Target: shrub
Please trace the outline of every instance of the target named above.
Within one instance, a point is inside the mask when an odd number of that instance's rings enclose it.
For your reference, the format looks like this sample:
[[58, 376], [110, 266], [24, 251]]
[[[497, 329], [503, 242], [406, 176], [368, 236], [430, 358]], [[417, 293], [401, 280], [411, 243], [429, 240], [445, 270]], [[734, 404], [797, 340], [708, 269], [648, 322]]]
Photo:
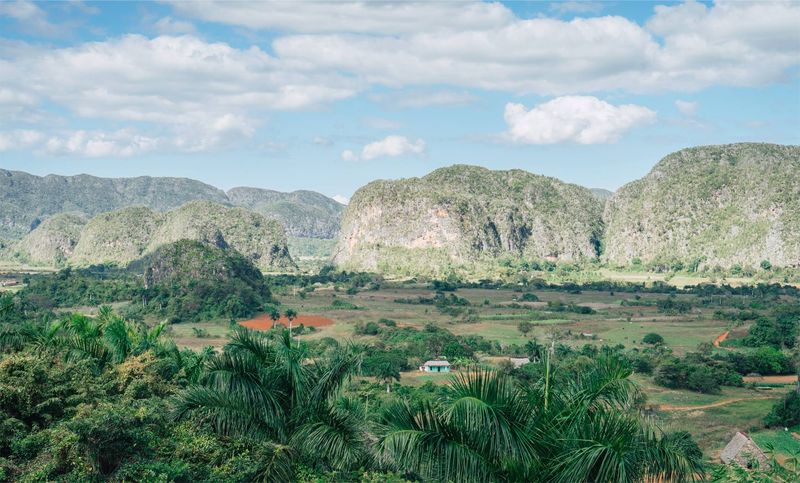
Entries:
[[775, 426], [790, 427], [800, 424], [800, 394], [796, 391], [792, 391], [784, 398], [776, 403], [769, 414], [765, 419], [765, 425], [769, 427], [777, 427]]
[[378, 335], [381, 331], [381, 330], [377, 323], [373, 322], [363, 323], [360, 322], [355, 325], [354, 334], [359, 335]]
[[648, 333], [643, 337], [642, 342], [646, 344], [655, 345], [660, 345], [664, 343], [664, 340], [662, 336], [656, 333]]

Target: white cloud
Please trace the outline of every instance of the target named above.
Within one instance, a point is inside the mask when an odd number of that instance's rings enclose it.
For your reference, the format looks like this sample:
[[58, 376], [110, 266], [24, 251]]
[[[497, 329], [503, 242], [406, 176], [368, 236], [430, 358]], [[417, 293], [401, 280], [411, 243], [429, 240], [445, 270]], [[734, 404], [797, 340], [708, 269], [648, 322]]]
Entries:
[[223, 23], [251, 28], [309, 33], [351, 32], [389, 35], [443, 29], [480, 29], [507, 24], [514, 18], [513, 12], [499, 3], [466, 2], [462, 1], [450, 2], [339, 2], [317, 1], [288, 2], [284, 1], [262, 2], [198, 1], [173, 1], [172, 6], [181, 14], [206, 21]]
[[[128, 157], [158, 150], [196, 152], [225, 146], [229, 144], [252, 136], [254, 129], [246, 120], [228, 116], [224, 116], [206, 125], [197, 125], [178, 129], [175, 134], [159, 135], [144, 134], [134, 129], [120, 129], [115, 131], [89, 130], [59, 131], [48, 134], [33, 130], [22, 130], [0, 131], [0, 151], [19, 149], [30, 149], [37, 153], [58, 156], [93, 157]], [[265, 149], [279, 150], [286, 146], [268, 142], [260, 146]]]
[[[84, 44], [78, 47], [43, 52], [40, 56], [22, 64], [22, 71], [40, 94], [70, 107], [82, 116], [184, 124], [220, 119], [232, 114], [239, 115], [249, 108], [282, 110], [303, 108], [347, 97], [355, 92], [352, 85], [335, 74], [305, 73], [257, 48], [237, 49], [223, 43], [208, 43], [191, 36], [162, 36], [150, 39], [137, 35], [130, 35], [112, 41]], [[58, 77], [58, 84], [48, 81]]]
[[197, 152], [227, 145], [239, 140], [251, 138], [255, 132], [254, 122], [242, 116], [228, 113], [204, 123], [190, 123], [177, 128], [177, 134], [172, 142], [176, 148], [181, 150]]
[[348, 149], [341, 152], [341, 159], [345, 161], [356, 161], [360, 158], [351, 150]]
[[15, 58], [14, 50], [0, 51], [0, 68], [4, 73], [3, 87], [0, 91], [0, 112], [17, 112], [48, 101], [62, 107], [80, 117], [101, 120], [150, 123], [172, 132], [175, 141], [162, 145], [184, 150], [198, 151], [226, 144], [232, 140], [251, 138], [257, 124], [252, 120], [259, 111], [304, 109], [352, 96], [358, 91], [357, 83], [338, 74], [299, 67], [290, 62], [275, 58], [256, 47], [237, 49], [223, 43], [209, 43], [192, 36], [161, 36], [151, 39], [136, 34], [103, 42], [84, 43], [75, 47], [50, 49], [28, 47]]
[[675, 105], [680, 113], [687, 117], [694, 117], [696, 114], [697, 106], [698, 106], [697, 102], [693, 102], [681, 100], [676, 100]]
[[571, 141], [581, 144], [598, 144], [615, 142], [626, 132], [636, 126], [651, 123], [656, 119], [656, 113], [642, 106], [630, 105], [615, 106], [594, 97], [586, 96], [563, 96], [538, 105], [528, 110], [522, 104], [510, 103], [506, 104], [504, 117], [509, 129], [507, 136], [514, 142], [529, 144], [551, 144]]
[[437, 84], [548, 95], [560, 95], [578, 92], [599, 92], [618, 89], [634, 92], [671, 91], [691, 91], [714, 85], [758, 86], [785, 80], [793, 67], [800, 65], [800, 48], [795, 27], [800, 24], [800, 4], [790, 2], [719, 3], [711, 7], [691, 3], [670, 7], [656, 7], [656, 13], [644, 27], [626, 18], [611, 16], [572, 19], [565, 21], [549, 18], [513, 19], [506, 23], [485, 28], [418, 30], [395, 36], [335, 35], [291, 35], [277, 38], [272, 45], [280, 58], [300, 60], [316, 67], [351, 72], [368, 83], [397, 87]]
[[[470, 88], [556, 96], [614, 91], [632, 92], [691, 91], [716, 85], [761, 86], [790, 79], [800, 64], [800, 43], [796, 29], [800, 22], [800, 5], [796, 2], [720, 2], [710, 6], [691, 2], [654, 7], [655, 14], [643, 25], [618, 16], [579, 18], [568, 21], [552, 18], [520, 19], [501, 3], [457, 2], [277, 2], [257, 3], [211, 2], [175, 2], [175, 14], [158, 20], [163, 32], [190, 33], [192, 26], [182, 16], [277, 32], [270, 49], [205, 41], [193, 35], [146, 37], [136, 34], [61, 48], [0, 39], [0, 126], [18, 126], [42, 117], [45, 110], [122, 126], [134, 125], [146, 132], [158, 132], [159, 149], [202, 150], [252, 138], [267, 111], [312, 109], [357, 95], [377, 85], [400, 90], [375, 99], [390, 106], [408, 108], [473, 102]], [[34, 28], [52, 28], [45, 11], [33, 2], [0, 2], [0, 12]]]
[[336, 195], [331, 198], [341, 204], [345, 205], [349, 204], [349, 198], [345, 196], [336, 194], [338, 195]]
[[190, 22], [173, 19], [169, 15], [158, 20], [154, 25], [155, 30], [159, 33], [168, 35], [195, 34], [196, 30], [193, 24]]
[[361, 154], [361, 159], [366, 160], [370, 160], [379, 157], [396, 157], [406, 155], [419, 155], [425, 153], [426, 144], [422, 139], [418, 139], [414, 142], [403, 136], [391, 135], [383, 139], [369, 144], [363, 147]]
[[364, 146], [359, 155], [350, 150], [346, 150], [341, 153], [341, 158], [346, 161], [354, 161], [361, 160], [368, 161], [376, 158], [385, 157], [396, 157], [409, 155], [416, 156], [424, 154], [426, 147], [426, 143], [421, 139], [412, 141], [404, 136], [394, 135], [390, 135], [381, 140], [370, 143]]
[[6, 1], [0, 2], [0, 17], [8, 17], [17, 21], [25, 28], [43, 35], [51, 35], [56, 33], [60, 33], [60, 29], [56, 26], [48, 21], [46, 13], [33, 2], [28, 0], [17, 0], [15, 1]]
[[16, 130], [5, 132], [0, 132], [0, 152], [21, 149], [26, 149], [34, 146], [42, 140], [44, 136], [41, 132], [33, 130], [17, 129]]
[[148, 152], [157, 149], [162, 141], [158, 139], [142, 135], [130, 130], [120, 130], [113, 132], [91, 131], [79, 130], [64, 136], [54, 136], [49, 138], [44, 145], [43, 151], [48, 154], [88, 157], [125, 157]]

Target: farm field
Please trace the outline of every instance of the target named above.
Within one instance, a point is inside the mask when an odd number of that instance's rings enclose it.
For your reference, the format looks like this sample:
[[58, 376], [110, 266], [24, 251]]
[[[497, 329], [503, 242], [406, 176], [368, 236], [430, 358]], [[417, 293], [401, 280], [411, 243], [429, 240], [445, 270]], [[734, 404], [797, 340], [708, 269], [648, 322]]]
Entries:
[[[596, 346], [621, 344], [628, 348], [645, 348], [642, 338], [653, 331], [663, 336], [665, 344], [678, 356], [694, 350], [702, 343], [710, 344], [722, 334], [734, 328], [732, 322], [716, 319], [713, 314], [719, 307], [700, 304], [700, 296], [680, 294], [674, 300], [691, 302], [693, 309], [687, 314], [669, 315], [658, 312], [655, 301], [666, 298], [666, 294], [639, 294], [638, 301], [633, 294], [590, 291], [571, 293], [546, 290], [532, 290], [537, 302], [521, 302], [522, 292], [510, 289], [460, 289], [453, 293], [456, 297], [467, 300], [470, 304], [452, 312], [439, 310], [436, 306], [410, 302], [433, 297], [436, 291], [420, 286], [409, 285], [362, 291], [351, 295], [328, 287], [318, 287], [312, 291], [301, 291], [295, 288], [276, 293], [282, 308], [294, 308], [300, 315], [294, 322], [295, 328], [305, 320], [326, 322], [306, 324], [316, 328], [297, 337], [301, 340], [317, 340], [328, 337], [341, 341], [376, 342], [377, 336], [355, 335], [355, 326], [390, 318], [400, 327], [423, 329], [428, 323], [443, 328], [458, 336], [479, 335], [504, 347], [515, 345], [521, 347], [534, 338], [542, 343], [555, 338], [559, 343], [578, 348], [588, 343]], [[635, 375], [634, 380], [644, 388], [648, 396], [647, 404], [665, 428], [675, 431], [685, 430], [693, 435], [711, 462], [716, 461], [721, 450], [736, 431], [748, 432], [763, 438], [779, 438], [783, 445], [777, 454], [785, 459], [800, 441], [763, 429], [762, 420], [774, 403], [790, 389], [793, 376], [766, 378], [763, 382], [788, 385], [763, 391], [748, 388], [724, 387], [719, 394], [703, 394], [686, 390], [674, 390], [655, 385], [650, 377]], [[173, 325], [175, 341], [191, 348], [223, 345], [229, 328], [229, 322]], [[400, 384], [417, 388], [427, 383], [447, 384], [452, 375], [434, 375], [412, 370], [401, 373]], [[548, 308], [548, 301], [593, 308], [594, 313], [551, 312]], [[242, 325], [271, 327], [273, 321], [263, 318]], [[522, 321], [531, 322], [532, 330], [524, 336], [517, 327]], [[192, 337], [195, 328], [207, 330], [205, 338]], [[483, 362], [496, 363], [501, 358], [478, 355]], [[730, 337], [746, 332], [746, 325], [739, 325]], [[639, 306], [625, 305], [635, 300]]]
[[[294, 308], [299, 314], [316, 315], [331, 319], [334, 323], [311, 334], [300, 336], [313, 339], [323, 337], [352, 338], [355, 324], [376, 321], [382, 318], [392, 319], [401, 327], [406, 326], [422, 329], [428, 322], [445, 328], [457, 335], [480, 335], [504, 345], [523, 345], [533, 338], [544, 340], [556, 335], [561, 343], [575, 347], [588, 343], [600, 346], [622, 344], [628, 347], [646, 347], [640, 340], [648, 332], [657, 332], [663, 336], [666, 344], [679, 354], [693, 349], [700, 343], [713, 341], [730, 323], [713, 319], [714, 308], [697, 310], [683, 316], [667, 316], [658, 313], [655, 306], [624, 306], [623, 301], [635, 299], [632, 294], [601, 292], [585, 292], [578, 294], [541, 290], [531, 292], [538, 298], [539, 302], [520, 302], [521, 293], [508, 289], [460, 289], [456, 295], [469, 301], [468, 310], [473, 312], [468, 320], [464, 315], [443, 314], [431, 305], [396, 302], [435, 296], [434, 290], [416, 287], [364, 291], [351, 295], [328, 288], [319, 288], [306, 294], [294, 291], [276, 296], [284, 306]], [[591, 307], [596, 313], [586, 314], [547, 311], [548, 301]], [[654, 302], [667, 296], [658, 294], [641, 294], [638, 303]], [[529, 321], [534, 327], [526, 336], [517, 329], [521, 321]], [[691, 295], [678, 295], [677, 299], [698, 297]]]
[[[777, 431], [763, 429], [762, 420], [774, 403], [789, 391], [794, 389], [793, 385], [762, 391], [746, 388], [724, 387], [719, 394], [703, 394], [686, 390], [669, 389], [655, 385], [650, 378], [637, 375], [633, 378], [646, 392], [648, 396], [647, 406], [652, 408], [659, 416], [667, 429], [677, 431], [688, 431], [696, 440], [702, 449], [714, 460], [718, 459], [719, 452], [737, 431], [745, 432], [757, 439], [762, 435], [771, 435]], [[800, 439], [791, 438], [784, 441], [784, 446], [778, 449], [779, 456], [787, 457], [790, 450], [800, 450]]]

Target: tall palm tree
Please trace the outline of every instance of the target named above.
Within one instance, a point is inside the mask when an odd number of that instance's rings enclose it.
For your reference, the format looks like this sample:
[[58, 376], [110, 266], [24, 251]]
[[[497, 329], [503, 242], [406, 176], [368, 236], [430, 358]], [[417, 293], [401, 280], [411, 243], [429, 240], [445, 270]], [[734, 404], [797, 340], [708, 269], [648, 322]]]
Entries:
[[390, 407], [383, 416], [379, 430], [378, 452], [383, 463], [399, 470], [412, 471], [430, 479], [445, 481], [561, 481], [565, 482], [636, 481], [655, 479], [682, 481], [693, 479], [702, 472], [702, 453], [687, 434], [661, 434], [639, 411], [644, 396], [629, 378], [631, 372], [616, 359], [600, 359], [578, 379], [557, 381], [543, 380], [532, 387], [521, 387], [509, 378], [492, 371], [475, 370], [456, 376], [448, 389], [448, 396], [442, 404], [414, 410], [407, 404], [400, 402]]
[[291, 338], [292, 332], [292, 325], [293, 321], [297, 316], [297, 312], [293, 309], [287, 309], [284, 314], [285, 316], [288, 320], [288, 333], [290, 338]]
[[367, 440], [358, 404], [341, 396], [343, 386], [359, 369], [361, 356], [348, 348], [336, 350], [328, 358], [309, 361], [304, 347], [292, 344], [287, 330], [277, 337], [237, 327], [222, 354], [211, 358], [199, 384], [190, 386], [174, 399], [175, 417], [179, 419], [194, 417], [211, 425], [220, 434], [270, 442], [294, 457], [307, 455], [309, 459], [333, 469], [355, 468], [368, 461]]

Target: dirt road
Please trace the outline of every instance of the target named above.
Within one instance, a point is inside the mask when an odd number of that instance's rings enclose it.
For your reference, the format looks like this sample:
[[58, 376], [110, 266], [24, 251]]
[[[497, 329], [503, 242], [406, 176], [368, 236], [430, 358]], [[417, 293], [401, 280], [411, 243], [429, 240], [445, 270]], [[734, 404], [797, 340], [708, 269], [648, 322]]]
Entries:
[[662, 404], [657, 406], [658, 409], [664, 411], [673, 411], [696, 410], [701, 410], [715, 408], [742, 401], [744, 401], [774, 399], [774, 397], [761, 396], [763, 397], [741, 398], [732, 398], [705, 405], [690, 405], [682, 406], [667, 404]]

